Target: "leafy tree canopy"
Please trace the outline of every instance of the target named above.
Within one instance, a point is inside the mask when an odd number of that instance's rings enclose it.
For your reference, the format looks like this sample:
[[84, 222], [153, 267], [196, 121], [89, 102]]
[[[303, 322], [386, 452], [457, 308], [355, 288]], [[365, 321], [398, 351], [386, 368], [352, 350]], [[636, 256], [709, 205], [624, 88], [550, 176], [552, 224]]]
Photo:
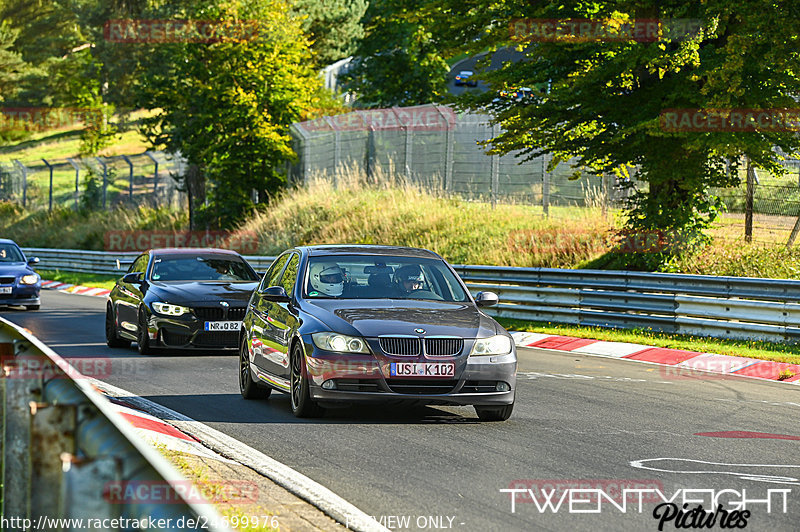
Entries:
[[[709, 187], [737, 185], [741, 156], [748, 156], [756, 165], [778, 174], [783, 172], [773, 150], [776, 145], [787, 153], [796, 153], [800, 144], [797, 133], [777, 130], [726, 132], [671, 131], [661, 126], [662, 111], [677, 108], [697, 109], [796, 108], [800, 73], [796, 4], [759, 0], [744, 0], [734, 3], [724, 0], [659, 2], [655, 0], [578, 2], [574, 3], [470, 0], [428, 0], [423, 11], [408, 18], [434, 20], [428, 30], [442, 36], [443, 52], [495, 50], [511, 46], [526, 51], [527, 59], [481, 75], [495, 90], [482, 94], [466, 94], [462, 107], [492, 112], [505, 131], [490, 143], [494, 151], [502, 153], [517, 151], [528, 158], [549, 151], [562, 161], [574, 157], [598, 174], [614, 172], [624, 177], [634, 164], [640, 168], [636, 177], [649, 185], [634, 197], [628, 212], [628, 225], [635, 230], [661, 229], [677, 234], [682, 244], [663, 253], [640, 257], [634, 267], [653, 268], [669, 260], [672, 255], [703, 243], [703, 231], [716, 216], [718, 204], [708, 193]], [[514, 22], [525, 19], [588, 19], [612, 24], [639, 19], [662, 20], [661, 31], [676, 18], [700, 21], [701, 30], [677, 38], [643, 39], [519, 39]], [[550, 87], [539, 92], [534, 104], [517, 104], [497, 97], [500, 89], [523, 87]]]
[[364, 18], [365, 34], [355, 53], [356, 60], [352, 70], [346, 77], [362, 105], [373, 107], [406, 106], [442, 101], [447, 93], [447, 75], [449, 68], [441, 52], [443, 46], [434, 27], [434, 18], [415, 14], [424, 4], [424, 0], [377, 0], [370, 3]]
[[367, 6], [366, 0], [296, 0], [294, 8], [297, 14], [303, 17], [303, 29], [312, 41], [311, 46], [317, 65], [321, 68], [353, 54], [359, 40], [363, 37], [364, 32], [361, 20], [365, 13]]

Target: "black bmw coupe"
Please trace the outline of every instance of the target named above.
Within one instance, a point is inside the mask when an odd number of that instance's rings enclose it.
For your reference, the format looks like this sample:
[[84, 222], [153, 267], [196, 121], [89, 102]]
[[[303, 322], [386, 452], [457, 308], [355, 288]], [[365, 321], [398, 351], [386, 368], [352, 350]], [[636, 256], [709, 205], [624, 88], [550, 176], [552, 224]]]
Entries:
[[250, 265], [236, 252], [219, 249], [196, 249], [174, 248], [149, 250], [136, 258], [125, 275], [119, 279], [109, 295], [106, 309], [105, 328], [107, 344], [111, 347], [125, 347], [135, 340], [140, 354], [149, 354], [156, 349], [192, 349], [213, 350], [237, 348], [240, 328], [251, 295], [260, 278]]

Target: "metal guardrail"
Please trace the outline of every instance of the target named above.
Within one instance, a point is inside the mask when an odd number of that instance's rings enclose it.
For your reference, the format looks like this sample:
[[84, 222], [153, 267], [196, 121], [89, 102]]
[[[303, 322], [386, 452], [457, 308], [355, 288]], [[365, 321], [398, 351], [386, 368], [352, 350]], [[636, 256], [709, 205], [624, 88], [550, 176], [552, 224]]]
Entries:
[[[210, 504], [187, 501], [183, 496], [186, 480], [153, 448], [138, 436], [130, 424], [69, 364], [26, 330], [0, 317], [0, 358], [4, 366], [1, 379], [3, 431], [2, 438], [3, 530], [82, 530], [92, 528], [108, 530], [185, 530], [188, 523], [205, 523], [204, 529], [218, 531], [229, 530], [220, 516]], [[114, 494], [133, 489], [136, 496], [115, 498]], [[142, 487], [153, 496], [140, 496]], [[98, 524], [87, 526], [88, 520]]]
[[498, 293], [501, 302], [490, 311], [496, 316], [529, 320], [617, 328], [645, 328], [672, 333], [774, 341], [800, 340], [800, 281], [640, 272], [480, 266], [457, 266], [456, 269], [471, 291], [490, 290]]
[[[498, 293], [502, 302], [489, 310], [492, 315], [526, 320], [621, 328], [647, 328], [664, 332], [774, 341], [800, 340], [800, 281], [788, 280], [597, 270], [581, 270], [484, 266], [456, 266], [457, 271], [471, 291], [490, 290]], [[25, 254], [39, 256], [41, 268], [68, 271], [121, 274], [116, 265], [116, 259], [128, 264], [137, 254], [31, 248], [24, 248]], [[257, 271], [265, 271], [275, 257], [261, 256], [245, 256]]]

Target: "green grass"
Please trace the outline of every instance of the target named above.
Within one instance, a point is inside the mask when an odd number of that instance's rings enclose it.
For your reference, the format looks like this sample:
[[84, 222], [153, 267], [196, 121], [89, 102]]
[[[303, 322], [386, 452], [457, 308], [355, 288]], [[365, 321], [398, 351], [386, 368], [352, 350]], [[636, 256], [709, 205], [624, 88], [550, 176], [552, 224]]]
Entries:
[[43, 279], [57, 281], [69, 284], [110, 289], [114, 287], [116, 280], [123, 275], [122, 270], [119, 276], [113, 276], [98, 274], [67, 272], [56, 270], [46, 270], [37, 268], [36, 270]]
[[659, 347], [678, 349], [703, 353], [714, 353], [723, 355], [736, 356], [796, 364], [800, 363], [800, 345], [744, 340], [730, 340], [665, 333], [641, 329], [618, 329], [560, 324], [545, 322], [536, 322], [498, 317], [499, 322], [505, 327], [511, 330], [524, 331], [616, 342], [623, 342], [643, 344]]

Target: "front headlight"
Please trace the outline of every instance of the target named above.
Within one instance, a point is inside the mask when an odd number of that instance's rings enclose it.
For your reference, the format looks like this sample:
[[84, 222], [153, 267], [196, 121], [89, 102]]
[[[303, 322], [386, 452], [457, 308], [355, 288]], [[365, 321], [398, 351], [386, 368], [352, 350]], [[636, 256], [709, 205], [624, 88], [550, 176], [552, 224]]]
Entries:
[[512, 349], [511, 341], [509, 337], [502, 335], [497, 335], [487, 338], [477, 338], [469, 356], [498, 355], [502, 355], [510, 353]]
[[27, 274], [23, 276], [19, 279], [21, 284], [30, 285], [36, 284], [39, 280], [40, 278], [38, 274], [34, 273], [30, 274]]
[[331, 332], [320, 332], [311, 335], [314, 343], [318, 348], [329, 351], [349, 353], [369, 353], [366, 343], [362, 338], [349, 336]]
[[153, 302], [152, 307], [156, 312], [163, 315], [174, 316], [180, 316], [189, 312], [190, 312], [190, 309], [186, 307], [160, 302]]

